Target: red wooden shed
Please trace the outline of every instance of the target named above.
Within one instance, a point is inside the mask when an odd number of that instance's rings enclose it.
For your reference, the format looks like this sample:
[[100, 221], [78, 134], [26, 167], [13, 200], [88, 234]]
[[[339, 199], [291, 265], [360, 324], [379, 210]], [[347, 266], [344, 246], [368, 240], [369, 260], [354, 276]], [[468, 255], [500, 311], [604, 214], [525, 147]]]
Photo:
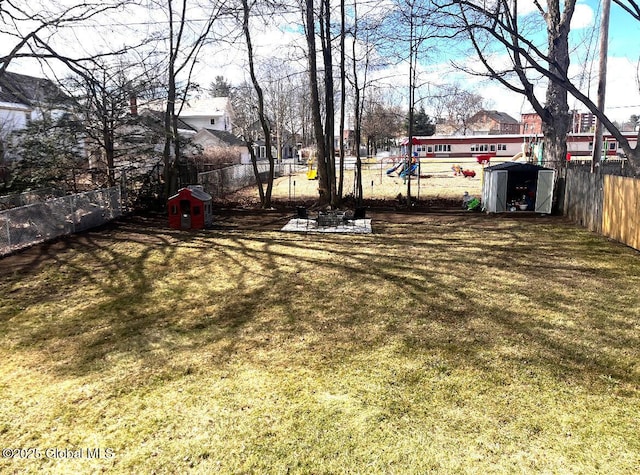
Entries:
[[212, 197], [204, 191], [198, 186], [194, 186], [180, 189], [174, 196], [170, 197], [168, 201], [169, 221], [169, 227], [176, 229], [202, 229], [213, 224], [212, 207]]

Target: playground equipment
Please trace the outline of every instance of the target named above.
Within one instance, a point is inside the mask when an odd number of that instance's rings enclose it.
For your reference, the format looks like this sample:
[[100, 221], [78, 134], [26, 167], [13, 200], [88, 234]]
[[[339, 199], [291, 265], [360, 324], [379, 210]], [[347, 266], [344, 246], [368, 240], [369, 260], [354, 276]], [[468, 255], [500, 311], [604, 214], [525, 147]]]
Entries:
[[476, 157], [477, 163], [483, 165], [489, 164], [491, 160], [495, 155], [495, 153], [493, 154], [481, 154]]
[[404, 168], [404, 162], [402, 161], [401, 160], [398, 164], [394, 164], [391, 168], [389, 168], [386, 172], [387, 175], [390, 176], [400, 168]]
[[386, 171], [387, 176], [391, 176], [395, 172], [397, 172], [398, 176], [404, 178], [408, 176], [416, 176], [418, 169], [418, 163], [417, 158], [414, 153], [414, 157], [409, 165], [408, 170], [407, 169], [407, 158], [402, 159], [399, 163], [394, 165]]
[[400, 177], [404, 178], [408, 175], [411, 176], [415, 176], [417, 171], [418, 165], [417, 163], [412, 163], [410, 166], [408, 172], [404, 166], [403, 168], [399, 174]]
[[307, 179], [312, 180], [318, 179], [317, 174], [317, 170], [313, 168], [313, 164], [314, 160], [312, 155], [311, 154], [307, 162], [308, 168], [307, 174]]

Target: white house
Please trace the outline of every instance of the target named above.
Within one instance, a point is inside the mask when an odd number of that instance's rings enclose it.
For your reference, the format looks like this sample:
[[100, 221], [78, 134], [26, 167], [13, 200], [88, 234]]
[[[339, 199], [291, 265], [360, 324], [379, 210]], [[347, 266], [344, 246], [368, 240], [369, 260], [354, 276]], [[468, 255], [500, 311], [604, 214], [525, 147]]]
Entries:
[[228, 97], [217, 97], [213, 98], [192, 100], [185, 103], [178, 117], [184, 122], [197, 130], [206, 129], [230, 132], [232, 131], [233, 115], [233, 111]]
[[222, 150], [226, 151], [229, 157], [236, 156], [232, 163], [250, 163], [250, 156], [249, 151], [245, 142], [236, 136], [229, 132], [207, 128], [203, 128], [198, 131], [191, 139], [193, 143], [201, 147], [204, 154], [209, 154], [214, 155], [218, 153]]
[[64, 113], [64, 104], [68, 99], [66, 95], [51, 81], [47, 79], [34, 77], [6, 71], [0, 77], [0, 131], [4, 134], [25, 128], [30, 121], [42, 119], [45, 113], [51, 114], [55, 118]]
[[65, 104], [69, 99], [55, 83], [47, 79], [34, 77], [6, 71], [0, 77], [0, 159], [4, 151], [4, 144], [12, 132], [26, 128], [30, 121], [42, 119], [46, 113], [54, 119], [61, 117], [65, 112]]

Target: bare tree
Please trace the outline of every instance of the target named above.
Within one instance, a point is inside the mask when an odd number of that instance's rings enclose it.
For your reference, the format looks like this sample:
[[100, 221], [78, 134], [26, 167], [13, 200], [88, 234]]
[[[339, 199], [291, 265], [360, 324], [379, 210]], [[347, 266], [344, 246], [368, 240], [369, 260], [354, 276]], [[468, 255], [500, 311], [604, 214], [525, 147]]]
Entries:
[[[267, 180], [267, 188], [264, 194], [261, 193], [262, 206], [265, 208], [270, 208], [274, 176], [274, 158], [272, 153], [271, 136], [271, 127], [265, 111], [265, 103], [263, 90], [258, 80], [255, 70], [253, 46], [249, 26], [249, 20], [251, 9], [248, 0], [242, 0], [243, 12], [242, 19], [243, 31], [247, 48], [250, 77], [257, 96], [257, 108], [258, 118], [264, 134], [266, 153], [269, 164], [269, 168]], [[252, 162], [254, 165], [254, 172], [257, 172], [256, 159], [252, 153]], [[259, 186], [262, 188], [262, 184], [258, 181]]]
[[339, 127], [339, 170], [337, 196], [342, 200], [344, 184], [345, 158], [345, 142], [344, 137], [346, 117], [346, 45], [345, 41], [346, 31], [346, 0], [340, 0], [340, 35], [339, 54], [340, 76], [340, 104]]
[[115, 168], [119, 158], [128, 157], [130, 161], [138, 161], [154, 153], [153, 148], [162, 138], [155, 120], [151, 117], [146, 120], [141, 119], [137, 113], [137, 101], [156, 99], [153, 93], [157, 91], [158, 80], [153, 73], [154, 68], [142, 58], [131, 55], [127, 60], [123, 57], [114, 62], [94, 61], [86, 65], [70, 64], [71, 70], [76, 74], [65, 82], [69, 93], [76, 100], [73, 109], [83, 118], [83, 130], [89, 141], [90, 153], [99, 155], [105, 162], [109, 187], [115, 185]]
[[366, 139], [368, 152], [374, 156], [381, 147], [388, 149], [393, 139], [403, 134], [405, 129], [404, 124], [404, 113], [399, 105], [390, 103], [381, 91], [374, 89], [367, 97], [364, 104], [362, 122], [362, 135]]
[[[536, 96], [535, 88], [539, 72], [536, 64], [546, 63], [550, 74], [567, 77], [569, 63], [569, 29], [575, 6], [575, 0], [564, 1], [550, 0], [546, 2], [546, 11], [535, 1], [547, 31], [547, 46], [536, 45], [528, 38], [532, 30], [527, 29], [529, 24], [521, 18], [517, 3], [504, 0], [481, 4], [477, 2], [460, 0], [442, 4], [450, 12], [456, 23], [468, 37], [484, 71], [474, 71], [467, 67], [458, 64], [459, 68], [471, 74], [483, 75], [496, 80], [511, 90], [525, 95], [542, 120], [545, 156], [545, 164], [558, 170], [562, 177], [566, 161], [566, 137], [570, 127], [570, 120], [566, 89], [553, 82], [549, 82], [546, 92], [546, 101]], [[494, 45], [502, 46], [511, 62], [505, 67], [500, 67], [491, 62]], [[528, 17], [528, 22], [536, 19]]]
[[4, 73], [12, 62], [17, 59], [29, 58], [44, 59], [56, 59], [64, 56], [68, 60], [80, 62], [115, 54], [113, 51], [75, 56], [71, 56], [62, 46], [58, 46], [57, 41], [66, 29], [76, 26], [95, 24], [99, 24], [99, 20], [107, 13], [122, 10], [132, 0], [109, 0], [98, 2], [82, 2], [69, 5], [62, 2], [51, 1], [44, 4], [11, 0], [3, 0], [0, 4], [0, 37], [7, 52], [0, 57], [0, 76]]
[[[432, 1], [420, 0], [396, 0], [396, 7], [389, 18], [391, 22], [391, 32], [388, 36], [394, 39], [403, 48], [396, 52], [403, 63], [408, 66], [408, 117], [406, 169], [407, 171], [413, 156], [414, 134], [414, 115], [416, 106], [421, 99], [417, 96], [418, 90], [422, 84], [419, 80], [420, 66], [428, 59], [424, 49], [427, 42], [443, 37], [443, 30], [435, 19], [436, 12]], [[407, 176], [407, 206], [410, 207], [412, 202], [411, 193], [411, 178]], [[403, 24], [403, 28], [397, 29], [394, 25]]]
[[[334, 143], [333, 110], [333, 83], [331, 49], [330, 14], [330, 0], [321, 0], [320, 6], [316, 11], [313, 0], [305, 0], [303, 7], [303, 14], [307, 47], [307, 53], [310, 93], [310, 99], [317, 153], [319, 189], [319, 203], [323, 205], [335, 203], [336, 195]], [[319, 51], [322, 55], [324, 70], [324, 103], [321, 102], [320, 87], [319, 83], [321, 70], [318, 66], [317, 57]], [[318, 51], [316, 37], [316, 16], [318, 19], [321, 47]]]
[[439, 118], [445, 119], [446, 123], [456, 128], [459, 134], [466, 135], [469, 125], [469, 119], [482, 110], [484, 106], [484, 99], [481, 95], [465, 90], [458, 84], [446, 84], [436, 88], [436, 93], [430, 98]]
[[640, 21], [640, 3], [633, 0], [612, 0], [616, 4], [635, 19]]
[[365, 110], [371, 96], [369, 91], [375, 89], [375, 78], [371, 77], [371, 72], [387, 64], [379, 53], [381, 42], [385, 40], [382, 31], [384, 16], [379, 14], [379, 10], [360, 8], [357, 0], [353, 3], [353, 16], [348, 31], [351, 41], [350, 59], [351, 63], [351, 70], [348, 79], [352, 87], [353, 101], [353, 130], [354, 150], [356, 158], [354, 188], [356, 203], [360, 204], [363, 198], [362, 163], [360, 152], [362, 147]]
[[231, 89], [231, 100], [234, 108], [235, 116], [235, 121], [234, 125], [245, 142], [249, 152], [252, 166], [261, 204], [265, 202], [264, 188], [257, 162], [257, 158], [254, 147], [257, 136], [254, 126], [259, 121], [256, 104], [257, 102], [256, 91], [252, 84], [245, 82]]
[[[461, 19], [466, 30], [471, 36], [475, 48], [488, 76], [499, 81], [511, 90], [525, 95], [542, 119], [544, 142], [548, 163], [562, 171], [566, 162], [566, 137], [570, 124], [566, 98], [568, 93], [584, 104], [602, 123], [615, 138], [627, 156], [629, 168], [636, 175], [640, 174], [640, 149], [638, 145], [640, 134], [636, 139], [636, 146], [632, 147], [629, 140], [607, 116], [575, 83], [568, 74], [570, 22], [575, 8], [575, 1], [547, 0], [545, 9], [536, 1], [537, 13], [545, 23], [547, 30], [547, 48], [535, 44], [530, 33], [522, 28], [516, 2], [500, 0], [490, 9], [472, 1], [447, 2], [446, 8], [458, 7], [457, 19]], [[490, 64], [479, 40], [479, 32], [503, 47], [512, 61], [510, 68], [501, 70]], [[535, 96], [533, 75], [542, 76], [548, 80], [545, 104]], [[615, 4], [639, 21], [639, 2], [632, 1], [614, 0]]]
[[[181, 156], [181, 139], [178, 132], [178, 118], [180, 111], [193, 84], [192, 79], [193, 69], [195, 65], [203, 47], [207, 42], [214, 24], [221, 12], [223, 4], [219, 2], [211, 3], [203, 10], [197, 2], [186, 0], [157, 0], [156, 6], [166, 12], [167, 26], [166, 38], [167, 46], [166, 78], [167, 82], [167, 94], [164, 114], [165, 142], [163, 152], [165, 191], [165, 198], [177, 190], [179, 180], [177, 162]], [[196, 21], [192, 21], [189, 15], [192, 11], [200, 15]]]

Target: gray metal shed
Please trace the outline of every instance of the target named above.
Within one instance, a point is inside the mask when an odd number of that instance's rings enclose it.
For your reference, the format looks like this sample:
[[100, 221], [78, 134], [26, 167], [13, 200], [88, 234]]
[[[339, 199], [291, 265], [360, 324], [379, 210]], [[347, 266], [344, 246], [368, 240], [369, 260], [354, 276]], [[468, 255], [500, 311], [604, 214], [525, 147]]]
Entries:
[[509, 162], [484, 168], [482, 195], [482, 204], [484, 211], [492, 213], [509, 211], [514, 208], [520, 210], [519, 204], [526, 205], [526, 210], [546, 214], [551, 214], [553, 196], [555, 171], [544, 167], [528, 163]]

